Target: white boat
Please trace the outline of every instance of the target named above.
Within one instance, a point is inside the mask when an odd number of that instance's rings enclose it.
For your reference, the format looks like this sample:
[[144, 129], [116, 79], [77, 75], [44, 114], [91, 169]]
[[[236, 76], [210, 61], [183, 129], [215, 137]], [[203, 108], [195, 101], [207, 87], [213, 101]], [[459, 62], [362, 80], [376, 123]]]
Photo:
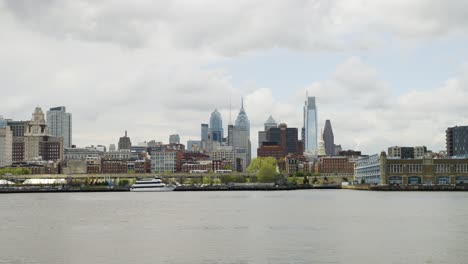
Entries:
[[131, 186], [130, 191], [139, 192], [165, 192], [172, 191], [177, 187], [173, 185], [168, 185], [164, 184], [160, 178], [149, 178], [151, 179], [147, 179], [137, 180], [136, 183]]

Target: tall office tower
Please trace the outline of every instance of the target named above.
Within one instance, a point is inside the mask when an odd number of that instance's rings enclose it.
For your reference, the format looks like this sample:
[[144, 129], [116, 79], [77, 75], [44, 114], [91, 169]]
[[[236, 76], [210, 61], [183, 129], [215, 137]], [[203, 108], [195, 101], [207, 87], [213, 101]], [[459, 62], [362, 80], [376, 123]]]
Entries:
[[24, 161], [31, 161], [40, 157], [44, 160], [56, 161], [63, 159], [64, 148], [63, 145], [63, 138], [59, 137], [49, 136], [48, 128], [46, 122], [43, 111], [40, 107], [36, 107], [31, 119], [25, 132], [24, 133], [24, 137], [20, 137], [17, 142], [13, 142], [19, 145], [19, 144], [23, 143], [24, 156], [22, 154]]
[[233, 137], [234, 125], [230, 124], [228, 126], [228, 146], [233, 146], [233, 142], [234, 138]]
[[323, 137], [325, 148], [325, 152], [327, 156], [333, 156], [335, 153], [334, 136], [330, 120], [326, 120], [325, 125], [323, 132]]
[[318, 134], [317, 119], [317, 115], [316, 98], [314, 97], [308, 96], [304, 106], [304, 133], [305, 147], [304, 151], [310, 155], [315, 156], [317, 153], [317, 144]]
[[47, 113], [47, 122], [48, 130], [50, 135], [56, 137], [63, 137], [63, 143], [65, 148], [71, 148], [72, 144], [72, 117], [71, 113], [67, 113], [64, 106], [51, 108]]
[[446, 133], [446, 140], [447, 154], [448, 156], [452, 156], [463, 155], [468, 154], [468, 126], [454, 126], [456, 127], [451, 127], [447, 128]]
[[208, 124], [201, 124], [201, 141], [205, 141], [208, 140], [209, 127]]
[[180, 144], [180, 138], [178, 134], [173, 134], [169, 136], [169, 143], [172, 144]]
[[250, 130], [250, 122], [244, 108], [243, 103], [243, 98], [242, 100], [241, 107], [233, 129], [233, 148], [239, 153], [246, 153], [246, 160], [241, 162], [244, 169], [248, 167], [250, 163], [251, 157], [251, 153]]
[[131, 141], [129, 137], [127, 135], [127, 131], [125, 131], [125, 133], [124, 137], [120, 137], [118, 144], [118, 150], [130, 150], [132, 145], [131, 146]]
[[264, 131], [259, 131], [258, 134], [258, 147], [260, 147], [264, 144], [263, 143], [268, 141], [268, 132], [270, 128], [277, 128], [278, 126], [278, 125], [271, 115], [269, 117], [264, 124]]
[[270, 128], [274, 128], [278, 127], [278, 125], [271, 115], [270, 115], [266, 122], [264, 124], [264, 131], [267, 132]]
[[12, 154], [13, 136], [12, 131], [11, 131], [9, 126], [7, 126], [7, 122], [1, 115], [0, 117], [0, 168], [10, 166], [12, 163]]
[[275, 144], [281, 147], [283, 157], [289, 154], [300, 155], [303, 153], [302, 142], [298, 138], [298, 128], [288, 128], [286, 124], [282, 123], [278, 127], [274, 128], [273, 127], [268, 130], [267, 134], [269, 146]]
[[224, 132], [222, 124], [222, 119], [221, 115], [216, 108], [215, 111], [211, 114], [210, 121], [210, 126], [209, 131], [211, 132], [213, 141], [217, 141], [221, 143], [223, 142]]

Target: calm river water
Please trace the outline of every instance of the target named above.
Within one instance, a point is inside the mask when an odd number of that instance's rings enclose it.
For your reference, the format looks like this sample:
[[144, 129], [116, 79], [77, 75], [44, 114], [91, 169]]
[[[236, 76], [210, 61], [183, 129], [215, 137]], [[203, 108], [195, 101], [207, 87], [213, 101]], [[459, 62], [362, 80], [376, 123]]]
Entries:
[[267, 192], [183, 192], [161, 193], [68, 193], [34, 194], [0, 194], [0, 263], [166, 263], [170, 264], [189, 263], [385, 263], [468, 263], [468, 193], [430, 192], [372, 192], [344, 190], [306, 190], [302, 191]]

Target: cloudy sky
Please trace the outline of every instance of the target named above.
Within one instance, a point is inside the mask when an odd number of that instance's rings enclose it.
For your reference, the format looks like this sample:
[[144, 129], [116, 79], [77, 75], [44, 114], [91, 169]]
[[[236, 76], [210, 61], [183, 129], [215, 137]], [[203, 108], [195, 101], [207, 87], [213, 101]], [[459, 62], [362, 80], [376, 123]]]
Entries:
[[79, 146], [116, 143], [127, 129], [133, 143], [152, 140], [167, 142], [169, 134], [178, 133], [183, 141], [200, 138], [200, 123], [207, 123], [214, 107], [222, 111], [225, 127], [229, 120], [229, 103], [233, 104], [232, 119], [236, 118], [242, 95], [251, 123], [253, 148], [257, 146], [257, 134], [270, 114], [279, 122], [287, 123], [291, 127], [302, 127], [302, 108], [306, 92], [317, 97], [319, 125], [323, 126], [325, 119], [331, 119], [335, 135], [335, 141], [346, 149], [359, 149], [370, 155], [393, 145], [424, 145], [435, 151], [445, 149], [445, 129], [449, 126], [468, 125], [468, 0], [395, 0], [391, 1], [363, 0], [282, 0], [186, 1], [122, 0], [0, 0], [0, 114], [7, 118], [22, 120], [30, 119], [34, 107], [48, 108], [63, 105], [73, 114], [73, 143]]

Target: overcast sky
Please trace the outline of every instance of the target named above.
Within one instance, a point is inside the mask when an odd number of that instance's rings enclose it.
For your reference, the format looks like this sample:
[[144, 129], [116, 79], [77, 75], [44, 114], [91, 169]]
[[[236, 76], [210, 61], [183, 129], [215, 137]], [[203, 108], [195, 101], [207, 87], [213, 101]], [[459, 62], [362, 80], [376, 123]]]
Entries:
[[293, 1], [257, 0], [211, 1], [100, 0], [0, 0], [0, 116], [18, 120], [29, 120], [36, 105], [44, 109], [64, 105], [73, 115], [73, 143], [79, 146], [116, 143], [127, 129], [133, 143], [152, 140], [168, 142], [169, 134], [179, 133], [184, 144], [188, 139], [199, 140], [201, 123], [208, 123], [211, 112], [216, 108], [222, 113], [225, 128], [229, 120], [229, 103], [232, 102], [232, 121], [236, 119], [242, 95], [245, 99], [245, 108], [250, 120], [254, 156], [257, 145], [257, 134], [270, 114], [279, 122], [287, 123], [291, 127], [302, 127], [302, 109], [306, 92], [317, 97], [319, 126], [323, 127], [325, 119], [331, 119], [336, 142], [346, 149], [357, 149], [369, 154], [376, 153], [392, 145], [425, 145], [434, 151], [445, 150], [445, 131], [448, 126], [468, 125], [468, 0], [353, 0]]

